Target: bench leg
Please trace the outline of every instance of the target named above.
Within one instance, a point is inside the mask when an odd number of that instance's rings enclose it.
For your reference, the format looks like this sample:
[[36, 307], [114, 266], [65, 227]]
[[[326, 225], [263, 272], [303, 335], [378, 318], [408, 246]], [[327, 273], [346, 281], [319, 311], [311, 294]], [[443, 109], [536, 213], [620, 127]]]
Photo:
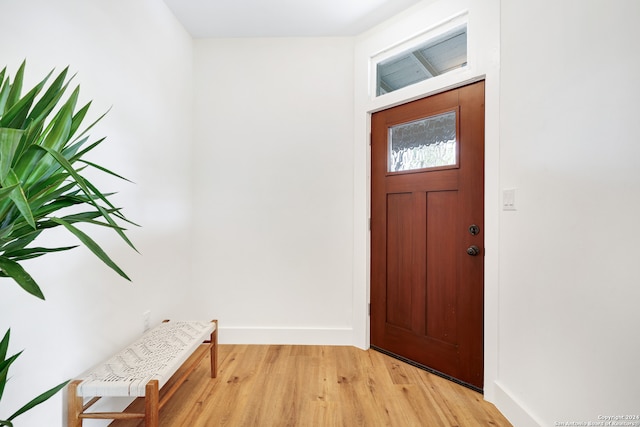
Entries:
[[83, 421], [79, 416], [82, 412], [83, 408], [83, 401], [82, 397], [77, 396], [77, 388], [81, 381], [77, 380], [71, 382], [68, 386], [67, 416], [67, 427], [82, 427]]
[[145, 427], [158, 427], [159, 423], [159, 384], [158, 380], [152, 380], [146, 385], [145, 394]]
[[218, 320], [211, 321], [215, 324], [215, 329], [211, 335], [210, 351], [211, 371], [211, 378], [217, 378], [217, 366], [218, 344]]

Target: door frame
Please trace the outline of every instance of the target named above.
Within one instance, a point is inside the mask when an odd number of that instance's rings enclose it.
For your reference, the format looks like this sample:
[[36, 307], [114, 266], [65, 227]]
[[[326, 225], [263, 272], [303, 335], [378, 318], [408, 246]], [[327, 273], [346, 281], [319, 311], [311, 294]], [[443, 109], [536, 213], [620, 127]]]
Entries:
[[[371, 243], [369, 225], [371, 206], [371, 153], [370, 149], [371, 115], [375, 112], [454, 89], [483, 80], [485, 81], [485, 143], [484, 234], [485, 240], [484, 277], [484, 395], [486, 400], [493, 401], [494, 391], [493, 383], [497, 378], [498, 308], [498, 237], [499, 197], [497, 129], [499, 124], [497, 110], [498, 101], [496, 83], [491, 81], [486, 75], [480, 75], [401, 102], [370, 109], [366, 111], [366, 148], [365, 153], [366, 161], [366, 204], [365, 209], [355, 209], [354, 224], [354, 236], [361, 241], [356, 241], [354, 247], [354, 270], [360, 270], [362, 263], [358, 264], [358, 259], [364, 261], [365, 272], [364, 289], [358, 287], [357, 279], [362, 272], [354, 271], [354, 345], [364, 349], [370, 349], [370, 321], [369, 310], [371, 290]], [[364, 253], [358, 250], [364, 236]], [[367, 228], [365, 233], [358, 232], [363, 226]], [[356, 193], [355, 202], [363, 198]], [[359, 330], [358, 324], [364, 327]]]
[[[370, 156], [369, 149], [370, 113], [416, 99], [428, 96], [484, 78], [485, 82], [485, 228], [484, 369], [484, 399], [493, 402], [503, 399], [504, 393], [498, 381], [499, 313], [499, 220], [502, 213], [500, 209], [499, 150], [500, 26], [500, 0], [438, 0], [433, 2], [421, 2], [407, 11], [356, 37], [354, 44], [354, 131], [352, 152], [353, 160], [353, 282], [352, 317], [353, 345], [368, 350], [370, 343], [368, 305], [370, 297], [370, 247], [368, 223], [370, 208]], [[371, 94], [372, 62], [376, 55], [452, 19], [462, 13], [468, 13], [468, 63], [466, 67], [379, 97]]]
[[[371, 207], [376, 200], [376, 219], [371, 221], [370, 238], [376, 230], [379, 247], [370, 256], [371, 274], [382, 273], [386, 268], [371, 264], [375, 258], [383, 266], [388, 241], [385, 236], [389, 230], [381, 219], [386, 218], [385, 196], [410, 196], [412, 201], [421, 194], [441, 197], [448, 191], [455, 191], [455, 207], [458, 219], [449, 226], [462, 230], [476, 220], [484, 231], [484, 193], [481, 206], [476, 193], [484, 191], [484, 186], [478, 187], [484, 180], [484, 163], [485, 79], [477, 79], [474, 83], [433, 95], [380, 112], [376, 133], [372, 133], [371, 181], [375, 178], [376, 194], [371, 193]], [[456, 305], [459, 336], [455, 342], [460, 345], [460, 364], [446, 364], [456, 356], [451, 353], [444, 355], [451, 347], [443, 347], [434, 343], [433, 336], [408, 319], [407, 331], [402, 326], [387, 324], [385, 319], [389, 312], [380, 305], [385, 298], [383, 288], [387, 289], [387, 279], [377, 275], [375, 288], [370, 280], [370, 296], [376, 290], [377, 301], [371, 301], [370, 328], [376, 330], [375, 349], [422, 366], [427, 370], [482, 393], [484, 377], [478, 377], [478, 370], [483, 370], [484, 362], [479, 367], [476, 357], [484, 361], [484, 345], [482, 337], [482, 328], [484, 301], [484, 272], [480, 276], [478, 269], [484, 270], [484, 255], [474, 259], [458, 253], [474, 241], [484, 250], [484, 234], [478, 237], [470, 237], [466, 231], [461, 231], [452, 250], [455, 262], [468, 275], [469, 283], [459, 276], [454, 281], [457, 295], [464, 295], [469, 285], [473, 285], [473, 303], [463, 307]], [[386, 127], [434, 116], [454, 110], [460, 116], [457, 124], [459, 157], [454, 168], [423, 169], [388, 175], [386, 165], [381, 164], [388, 155], [388, 149], [383, 141], [387, 138], [384, 131]], [[412, 353], [416, 346], [424, 350], [428, 348], [444, 352], [442, 358], [425, 356], [421, 351]], [[427, 280], [429, 269], [418, 274], [428, 289], [441, 286]], [[461, 315], [469, 309], [475, 310], [473, 320], [462, 321]], [[426, 236], [428, 229], [422, 229], [416, 224], [419, 236]], [[426, 208], [419, 221], [428, 219], [430, 209]], [[400, 343], [406, 340], [416, 345], [403, 348]], [[398, 179], [405, 184], [400, 189], [393, 185]], [[421, 210], [425, 208], [426, 199], [420, 199]], [[427, 251], [419, 255], [428, 263]], [[375, 168], [372, 162], [374, 150], [377, 158]], [[446, 180], [455, 174], [457, 183]], [[469, 218], [467, 208], [473, 207], [473, 214]], [[406, 208], [412, 212], [416, 212], [417, 206]], [[471, 203], [463, 208], [459, 203]], [[401, 341], [397, 341], [399, 335], [405, 336]], [[372, 322], [374, 313], [378, 322]], [[481, 135], [469, 131], [482, 131]], [[462, 334], [463, 330], [472, 334]], [[477, 121], [481, 116], [482, 124]], [[369, 339], [373, 341], [372, 332]], [[472, 365], [473, 369], [467, 370]]]
[[[494, 403], [501, 398], [503, 392], [498, 381], [499, 315], [499, 220], [502, 213], [500, 209], [499, 147], [500, 29], [500, 0], [478, 0], [471, 2], [453, 0], [448, 2], [423, 3], [411, 10], [411, 14], [400, 17], [357, 38], [354, 53], [354, 103], [353, 174], [353, 284], [352, 319], [353, 345], [363, 349], [370, 348], [370, 331], [368, 310], [370, 298], [370, 242], [369, 227], [370, 205], [370, 153], [369, 149], [370, 115], [374, 112], [483, 79], [485, 83], [485, 260], [484, 282], [485, 286], [484, 312], [484, 399]], [[460, 13], [461, 9], [468, 11], [468, 29], [471, 39], [476, 38], [469, 46], [468, 66], [462, 70], [446, 74], [379, 97], [370, 94], [371, 62], [375, 55], [402, 40], [407, 40], [426, 29]]]

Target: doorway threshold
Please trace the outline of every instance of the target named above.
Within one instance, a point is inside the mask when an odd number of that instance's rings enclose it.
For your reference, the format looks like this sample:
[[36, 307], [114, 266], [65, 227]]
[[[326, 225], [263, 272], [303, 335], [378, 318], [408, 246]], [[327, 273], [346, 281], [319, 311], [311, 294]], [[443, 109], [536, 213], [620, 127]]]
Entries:
[[406, 358], [384, 349], [371, 345], [370, 348], [374, 350], [384, 354], [408, 364], [433, 374], [470, 389], [483, 395], [483, 389], [473, 385], [460, 380], [456, 378], [419, 363]]

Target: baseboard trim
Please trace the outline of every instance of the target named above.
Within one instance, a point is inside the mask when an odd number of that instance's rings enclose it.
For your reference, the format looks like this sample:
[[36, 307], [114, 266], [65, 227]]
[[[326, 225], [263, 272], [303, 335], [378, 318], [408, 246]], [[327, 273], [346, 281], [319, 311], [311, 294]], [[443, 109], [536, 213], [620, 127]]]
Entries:
[[233, 344], [288, 345], [353, 345], [353, 328], [292, 328], [270, 327], [241, 327], [227, 326], [225, 327], [220, 327], [219, 336], [219, 342], [222, 344]]
[[541, 427], [544, 425], [533, 416], [529, 410], [502, 384], [498, 381], [495, 381], [495, 401], [493, 402], [498, 409], [514, 426], [523, 427]]

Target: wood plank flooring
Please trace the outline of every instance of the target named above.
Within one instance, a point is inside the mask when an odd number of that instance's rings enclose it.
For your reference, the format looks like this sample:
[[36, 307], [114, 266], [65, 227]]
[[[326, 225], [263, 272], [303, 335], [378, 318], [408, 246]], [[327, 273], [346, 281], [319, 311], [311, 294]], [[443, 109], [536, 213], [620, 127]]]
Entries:
[[[431, 427], [470, 427], [487, 426], [506, 427], [511, 425], [493, 405], [483, 400], [483, 395], [373, 350], [364, 351], [354, 347], [342, 346], [223, 345], [219, 345], [219, 378], [209, 379], [209, 358], [205, 358], [160, 413], [160, 427], [207, 427], [220, 426], [241, 427], [248, 426], [271, 427], [295, 426], [299, 427], [368, 426]], [[110, 425], [116, 427], [144, 426], [140, 421], [117, 421]], [[140, 410], [141, 401], [135, 401], [129, 410]]]

